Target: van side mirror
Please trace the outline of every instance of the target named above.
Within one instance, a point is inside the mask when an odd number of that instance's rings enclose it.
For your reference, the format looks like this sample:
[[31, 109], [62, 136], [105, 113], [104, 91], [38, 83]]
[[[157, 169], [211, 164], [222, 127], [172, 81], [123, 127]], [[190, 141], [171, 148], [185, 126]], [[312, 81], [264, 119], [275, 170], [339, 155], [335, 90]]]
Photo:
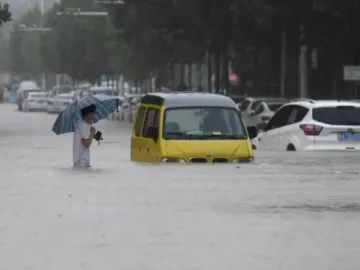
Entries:
[[251, 127], [247, 127], [247, 131], [250, 139], [252, 139], [256, 137], [257, 137], [258, 134], [257, 129], [255, 126], [249, 126]]
[[151, 138], [155, 141], [153, 142], [157, 142], [159, 134], [159, 128], [154, 126], [149, 126], [151, 127], [148, 127], [147, 133], [147, 137]]
[[265, 129], [267, 125], [267, 123], [266, 122], [262, 122], [258, 124], [257, 125], [257, 129], [260, 130], [265, 130]]

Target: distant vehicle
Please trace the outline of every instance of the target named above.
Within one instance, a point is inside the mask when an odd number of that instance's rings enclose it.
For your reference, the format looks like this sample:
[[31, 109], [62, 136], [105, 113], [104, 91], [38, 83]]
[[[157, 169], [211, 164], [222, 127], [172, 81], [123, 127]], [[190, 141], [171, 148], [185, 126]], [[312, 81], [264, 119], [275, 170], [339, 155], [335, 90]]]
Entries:
[[263, 97], [248, 97], [244, 99], [238, 106], [239, 111], [244, 115], [245, 114], [247, 114], [247, 116], [251, 116], [255, 111], [255, 110], [261, 102], [266, 101], [282, 101], [286, 99], [281, 98]]
[[67, 106], [75, 100], [76, 96], [75, 92], [70, 92], [72, 93], [61, 94], [51, 98], [50, 97], [47, 103], [47, 109], [46, 109], [48, 113], [59, 113], [63, 111]]
[[229, 96], [234, 102], [238, 104], [239, 103], [243, 102], [246, 98], [246, 96], [238, 95], [232, 95], [230, 96]]
[[72, 93], [70, 92], [74, 91], [74, 89], [71, 85], [56, 85], [58, 86], [54, 86], [49, 92], [49, 96], [52, 97], [62, 94]]
[[23, 81], [18, 85], [17, 92], [17, 98], [18, 110], [21, 111], [23, 110], [24, 100], [28, 98], [29, 93], [33, 92], [37, 92], [41, 91], [40, 87], [38, 86], [36, 82], [32, 81]]
[[144, 95], [139, 94], [137, 95], [127, 95], [124, 100], [122, 104], [121, 109], [120, 120], [123, 121], [132, 122], [135, 114], [136, 114], [136, 111], [137, 107], [143, 96]]
[[267, 100], [269, 101], [264, 101], [260, 102], [260, 103], [251, 115], [250, 115], [252, 123], [255, 125], [257, 125], [264, 122], [267, 123], [279, 108], [286, 104], [289, 101], [283, 100]]
[[30, 112], [31, 111], [45, 111], [47, 107], [48, 94], [45, 92], [30, 92], [27, 96], [23, 103], [23, 110], [26, 111]]
[[307, 99], [297, 99], [281, 107], [264, 127], [264, 131], [257, 136], [253, 141], [253, 147], [262, 150], [304, 151], [325, 150], [360, 150], [360, 104], [356, 102], [346, 101], [313, 100]]
[[256, 127], [246, 128], [236, 107], [236, 103], [228, 97], [221, 95], [205, 93], [178, 93], [153, 93], [145, 95], [142, 99], [134, 122], [131, 140], [131, 161], [158, 163], [241, 163], [252, 162], [254, 157], [250, 140], [257, 136]]
[[89, 93], [92, 95], [99, 94], [104, 94], [112, 96], [116, 94], [115, 88], [114, 90], [110, 84], [109, 86], [104, 83], [100, 86], [96, 86], [98, 85], [93, 86], [89, 89]]

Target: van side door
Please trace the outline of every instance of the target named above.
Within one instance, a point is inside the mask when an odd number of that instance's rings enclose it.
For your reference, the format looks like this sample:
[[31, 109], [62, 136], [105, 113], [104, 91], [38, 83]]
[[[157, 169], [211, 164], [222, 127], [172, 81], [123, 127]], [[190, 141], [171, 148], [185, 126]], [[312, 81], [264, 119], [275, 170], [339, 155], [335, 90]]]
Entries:
[[[148, 108], [146, 114], [144, 123], [142, 136], [144, 140], [144, 144], [145, 148], [144, 151], [146, 151], [147, 155], [147, 161], [150, 162], [159, 162], [160, 160], [160, 137], [161, 137], [159, 125], [160, 121], [160, 109], [158, 108]], [[158, 131], [159, 135], [156, 141], [149, 135], [148, 128], [152, 126], [158, 128]]]
[[138, 110], [137, 113], [135, 122], [133, 126], [131, 142], [131, 160], [134, 161], [144, 161], [145, 157], [141, 151], [143, 147], [142, 142], [143, 144], [142, 138], [141, 138], [146, 111], [146, 107], [141, 106]]

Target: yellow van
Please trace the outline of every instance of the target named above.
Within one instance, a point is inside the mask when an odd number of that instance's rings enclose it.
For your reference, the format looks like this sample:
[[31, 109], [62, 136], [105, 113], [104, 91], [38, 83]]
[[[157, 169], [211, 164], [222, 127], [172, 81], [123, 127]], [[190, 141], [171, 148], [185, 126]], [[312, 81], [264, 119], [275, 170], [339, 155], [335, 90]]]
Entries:
[[133, 127], [131, 141], [131, 161], [159, 163], [240, 163], [253, 161], [253, 153], [251, 139], [257, 136], [257, 131], [255, 127], [246, 128], [235, 103], [228, 97], [221, 95], [207, 93], [185, 92], [178, 92], [174, 93], [153, 93], [145, 95], [141, 100]]

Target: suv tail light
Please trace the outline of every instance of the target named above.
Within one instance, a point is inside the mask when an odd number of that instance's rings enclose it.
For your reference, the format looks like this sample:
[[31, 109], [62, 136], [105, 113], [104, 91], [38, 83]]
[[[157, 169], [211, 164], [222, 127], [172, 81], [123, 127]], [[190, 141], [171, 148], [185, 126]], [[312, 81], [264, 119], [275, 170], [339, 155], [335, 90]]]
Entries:
[[321, 132], [323, 128], [324, 127], [316, 125], [308, 124], [301, 124], [300, 127], [303, 131], [306, 136], [318, 136]]

